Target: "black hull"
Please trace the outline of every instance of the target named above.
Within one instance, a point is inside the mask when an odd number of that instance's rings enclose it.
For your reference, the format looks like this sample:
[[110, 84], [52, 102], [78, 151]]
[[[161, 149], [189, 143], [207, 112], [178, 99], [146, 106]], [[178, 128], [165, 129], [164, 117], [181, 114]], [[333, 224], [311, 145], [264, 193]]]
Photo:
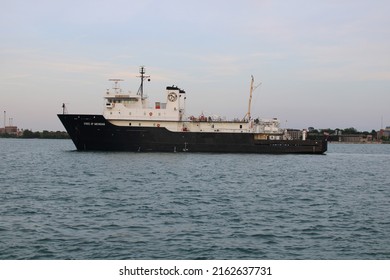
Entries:
[[162, 127], [137, 127], [133, 126], [125, 127], [112, 125], [101, 115], [84, 115], [60, 114], [58, 116], [78, 150], [126, 151], [159, 152], [205, 152], [228, 153], [257, 153], [280, 154], [288, 153], [307, 154], [324, 154], [327, 150], [327, 142], [323, 140], [255, 140], [254, 133], [186, 132], [172, 132]]

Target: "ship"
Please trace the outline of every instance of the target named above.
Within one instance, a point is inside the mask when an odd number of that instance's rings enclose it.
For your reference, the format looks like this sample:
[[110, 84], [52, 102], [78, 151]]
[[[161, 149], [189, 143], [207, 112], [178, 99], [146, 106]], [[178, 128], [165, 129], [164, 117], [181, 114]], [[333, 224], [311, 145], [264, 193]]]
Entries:
[[57, 115], [73, 142], [78, 151], [121, 151], [144, 152], [189, 152], [222, 153], [296, 154], [324, 154], [327, 150], [327, 139], [313, 140], [307, 139], [306, 131], [302, 131], [302, 136], [298, 139], [293, 139], [288, 133], [286, 129], [282, 129], [277, 118], [266, 119], [252, 118], [251, 113], [251, 105], [252, 95], [255, 88], [253, 75], [251, 78], [248, 110], [243, 118], [230, 120], [216, 116], [207, 116], [202, 113], [198, 116], [187, 116], [186, 111], [187, 92], [175, 85], [166, 87], [164, 102], [150, 102], [148, 96], [144, 92], [144, 81], [150, 81], [150, 76], [146, 75], [145, 67], [141, 66], [139, 70], [141, 82], [137, 93], [125, 92], [121, 89], [120, 83], [123, 79], [109, 79], [113, 84], [112, 88], [107, 90], [104, 99], [104, 105], [103, 114], [68, 114], [64, 103], [62, 113]]

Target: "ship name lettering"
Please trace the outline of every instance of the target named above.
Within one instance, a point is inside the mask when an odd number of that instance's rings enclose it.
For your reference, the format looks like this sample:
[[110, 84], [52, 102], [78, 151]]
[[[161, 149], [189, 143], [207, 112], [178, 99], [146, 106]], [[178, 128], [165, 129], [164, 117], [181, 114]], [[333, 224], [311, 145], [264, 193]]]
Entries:
[[99, 123], [95, 122], [97, 123], [89, 122], [84, 122], [84, 125], [87, 126], [105, 126], [105, 123]]

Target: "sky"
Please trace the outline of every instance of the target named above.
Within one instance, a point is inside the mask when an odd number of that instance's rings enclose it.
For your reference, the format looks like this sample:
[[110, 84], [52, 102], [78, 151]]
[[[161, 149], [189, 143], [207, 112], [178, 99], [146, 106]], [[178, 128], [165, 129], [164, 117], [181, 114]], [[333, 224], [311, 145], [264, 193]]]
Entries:
[[[298, 0], [223, 0], [190, 0], [186, 1], [172, 0], [109, 0], [65, 0], [0, 0], [0, 110], [6, 113], [6, 123], [34, 131], [51, 130], [64, 130], [56, 115], [62, 111], [62, 102], [66, 104], [69, 113], [82, 113], [101, 114], [103, 110], [103, 97], [107, 88], [111, 87], [110, 78], [124, 79], [121, 85], [124, 90], [137, 91], [139, 84], [138, 74], [139, 66], [144, 65], [152, 80], [144, 86], [151, 101], [164, 101], [165, 86], [174, 84], [185, 90], [187, 95], [186, 106], [188, 115], [218, 115], [231, 119], [244, 117], [247, 111], [251, 75], [255, 76], [255, 84], [260, 86], [255, 90], [252, 103], [252, 116], [264, 118], [278, 117], [284, 128], [353, 128], [369, 131], [390, 125], [390, 0], [326, 0], [320, 1]], [[5, 125], [2, 115], [0, 125]]]

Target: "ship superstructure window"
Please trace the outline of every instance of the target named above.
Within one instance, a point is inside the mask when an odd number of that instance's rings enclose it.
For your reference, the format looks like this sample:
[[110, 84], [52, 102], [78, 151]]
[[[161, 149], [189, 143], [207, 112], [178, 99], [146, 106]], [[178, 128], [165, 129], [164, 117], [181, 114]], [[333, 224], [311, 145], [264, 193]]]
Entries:
[[242, 129], [242, 125], [241, 124], [239, 128]]

